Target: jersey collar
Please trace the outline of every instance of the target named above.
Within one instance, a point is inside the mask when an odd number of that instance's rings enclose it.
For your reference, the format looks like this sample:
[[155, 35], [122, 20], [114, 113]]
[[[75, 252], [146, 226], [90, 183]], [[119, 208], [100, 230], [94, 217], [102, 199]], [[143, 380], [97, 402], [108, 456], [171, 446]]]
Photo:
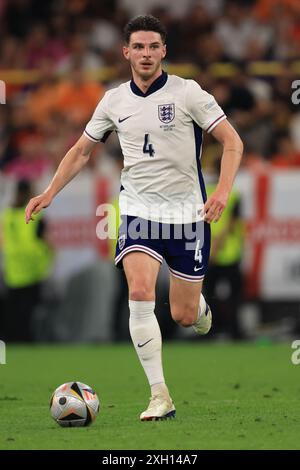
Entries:
[[130, 85], [132, 92], [137, 95], [142, 97], [146, 97], [157, 91], [163, 87], [167, 81], [168, 77], [167, 73], [163, 71], [161, 75], [154, 81], [148, 89], [146, 93], [143, 93], [133, 80], [134, 79], [131, 80]]

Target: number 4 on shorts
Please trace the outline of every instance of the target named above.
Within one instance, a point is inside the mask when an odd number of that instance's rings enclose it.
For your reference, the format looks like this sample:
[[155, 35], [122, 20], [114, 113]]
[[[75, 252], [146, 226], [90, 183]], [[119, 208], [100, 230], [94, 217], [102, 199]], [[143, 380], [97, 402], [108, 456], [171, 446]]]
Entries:
[[197, 242], [195, 252], [194, 260], [199, 262], [200, 265], [202, 261], [202, 256], [201, 249], [202, 251], [202, 246], [200, 246], [200, 240], [197, 240]]

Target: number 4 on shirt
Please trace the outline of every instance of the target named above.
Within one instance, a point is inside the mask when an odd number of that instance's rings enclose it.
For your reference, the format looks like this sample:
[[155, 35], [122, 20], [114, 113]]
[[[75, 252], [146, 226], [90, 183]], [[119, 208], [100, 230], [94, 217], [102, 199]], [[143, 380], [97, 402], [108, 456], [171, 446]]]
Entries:
[[149, 134], [145, 134], [143, 150], [143, 153], [148, 153], [150, 157], [153, 157], [155, 153], [153, 146], [149, 141]]

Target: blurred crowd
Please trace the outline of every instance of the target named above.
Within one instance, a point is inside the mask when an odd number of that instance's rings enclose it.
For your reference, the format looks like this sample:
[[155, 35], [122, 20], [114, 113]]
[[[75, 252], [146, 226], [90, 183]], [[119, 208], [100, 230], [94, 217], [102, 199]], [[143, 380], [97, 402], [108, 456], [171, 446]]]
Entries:
[[[0, 311], [6, 312], [0, 319], [8, 340], [32, 341], [31, 319], [36, 305], [40, 303], [44, 279], [53, 263], [53, 247], [49, 241], [47, 223], [43, 218], [35, 220], [26, 231], [23, 216], [24, 205], [32, 193], [37, 193], [36, 183], [49, 180], [66, 152], [82, 133], [86, 123], [106, 90], [130, 79], [130, 69], [122, 54], [122, 30], [129, 19], [140, 14], [151, 13], [162, 21], [168, 29], [166, 70], [184, 77], [195, 79], [204, 89], [213, 94], [243, 139], [245, 151], [242, 165], [258, 172], [271, 169], [300, 168], [300, 113], [299, 109], [300, 93], [295, 89], [300, 68], [300, 0], [10, 0], [0, 0], [0, 80], [6, 84], [6, 104], [0, 104], [0, 209], [4, 209], [2, 220], [3, 251], [11, 261], [6, 265], [6, 289], [2, 289], [0, 275]], [[69, 285], [70, 297], [44, 303], [46, 327], [40, 320], [40, 339], [75, 339], [73, 316], [78, 317], [78, 325], [83, 325], [81, 304], [74, 292], [83, 292], [85, 316], [90, 319], [91, 329], [81, 327], [77, 339], [92, 339], [95, 331], [102, 332], [105, 339], [104, 320], [112, 325], [110, 335], [117, 340], [127, 339], [127, 317], [127, 289], [124, 277], [117, 278], [111, 267], [97, 262], [94, 268], [71, 278]], [[216, 334], [226, 331], [235, 339], [241, 338], [238, 316], [242, 293], [241, 259], [243, 251], [244, 229], [241, 218], [240, 195], [233, 191], [223, 222], [214, 227], [211, 262], [205, 289], [213, 310], [221, 313], [213, 326]], [[116, 197], [119, 190], [119, 173], [122, 167], [122, 157], [116, 136], [112, 135], [106, 144], [104, 158], [98, 158], [102, 146], [97, 147], [86, 168], [97, 174], [108, 168], [116, 181]], [[206, 135], [201, 165], [212, 179], [206, 189], [213, 192], [213, 180], [222, 148], [210, 135]], [[157, 287], [161, 290], [156, 311], [165, 337], [172, 338], [176, 332], [165, 314], [168, 308], [167, 277], [162, 277]], [[16, 189], [9, 202], [5, 200], [3, 188], [7, 181], [13, 182]], [[109, 285], [115, 285], [117, 292], [106, 293]], [[112, 311], [111, 320], [105, 319], [108, 311]], [[104, 268], [108, 279], [116, 279], [105, 283]], [[115, 299], [110, 309], [108, 299]], [[103, 317], [103, 325], [99, 328], [99, 319]], [[95, 285], [97, 289], [91, 294], [90, 288]], [[106, 287], [100, 293], [99, 288], [102, 284]], [[18, 262], [22, 253], [23, 265]], [[37, 263], [37, 249], [41, 255]], [[22, 323], [17, 320], [22, 312]], [[20, 268], [26, 263], [29, 269]]]
[[[106, 89], [130, 78], [128, 65], [121, 55], [122, 30], [128, 19], [137, 14], [151, 13], [161, 19], [168, 29], [166, 67], [172, 65], [176, 74], [176, 65], [193, 64], [193, 73], [183, 72], [185, 78], [194, 78], [208, 91], [213, 94], [239, 132], [245, 144], [244, 165], [259, 168], [269, 165], [281, 168], [300, 167], [300, 107], [292, 102], [292, 82], [297, 78], [300, 56], [300, 0], [147, 0], [45, 0], [0, 0], [0, 79], [6, 82], [7, 97], [5, 106], [0, 106], [0, 172], [20, 178], [36, 180], [46, 171], [55, 169], [66, 151], [81, 134], [97, 103]], [[220, 150], [209, 137], [204, 156], [204, 165], [209, 165]], [[93, 158], [89, 165], [94, 166], [97, 158]]]

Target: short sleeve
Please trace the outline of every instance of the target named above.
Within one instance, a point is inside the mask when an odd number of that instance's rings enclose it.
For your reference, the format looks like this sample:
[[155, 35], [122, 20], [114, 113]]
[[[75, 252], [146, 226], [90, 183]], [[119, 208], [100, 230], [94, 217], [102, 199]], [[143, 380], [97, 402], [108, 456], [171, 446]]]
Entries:
[[110, 133], [115, 130], [114, 124], [110, 118], [108, 112], [108, 98], [109, 92], [106, 92], [102, 99], [97, 106], [91, 119], [88, 123], [83, 134], [93, 142], [105, 142]]
[[186, 95], [185, 101], [187, 110], [193, 120], [203, 129], [207, 132], [211, 132], [222, 120], [226, 119], [226, 115], [222, 109], [218, 104], [213, 96], [202, 89], [199, 84], [192, 80], [187, 80]]

